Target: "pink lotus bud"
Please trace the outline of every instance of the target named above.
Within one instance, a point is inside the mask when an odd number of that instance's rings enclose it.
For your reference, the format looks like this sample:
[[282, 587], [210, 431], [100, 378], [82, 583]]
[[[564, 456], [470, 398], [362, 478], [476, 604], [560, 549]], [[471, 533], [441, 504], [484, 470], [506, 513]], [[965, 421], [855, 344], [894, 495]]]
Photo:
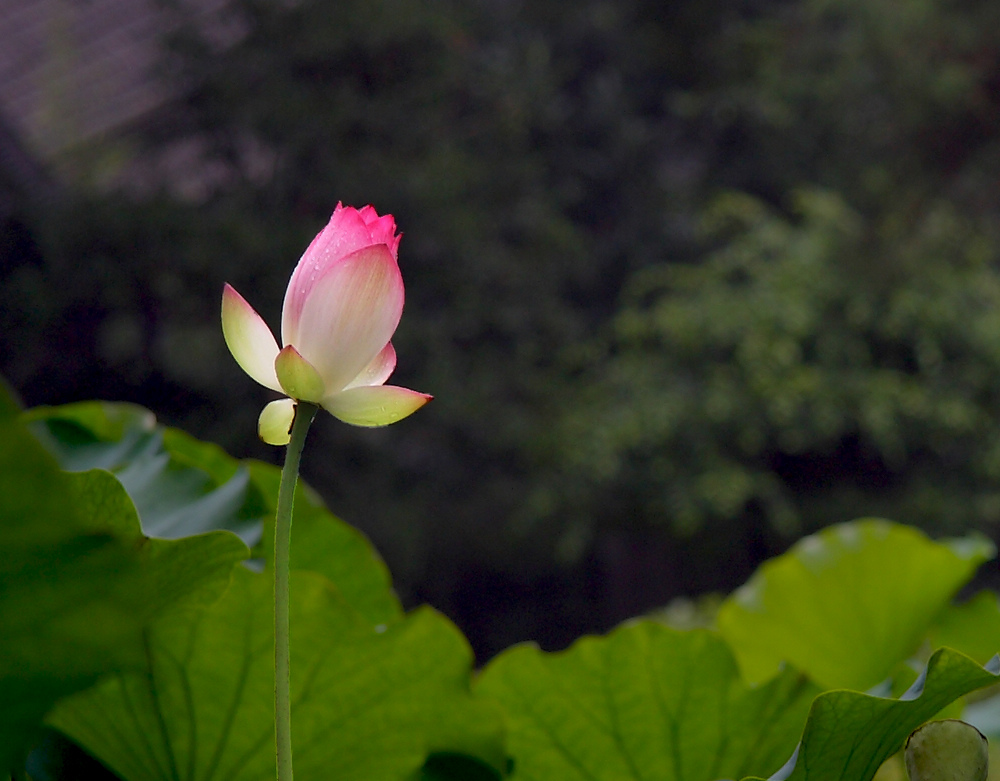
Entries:
[[259, 428], [262, 439], [271, 444], [287, 444], [296, 401], [315, 402], [346, 423], [371, 427], [391, 424], [413, 413], [433, 397], [385, 383], [396, 366], [396, 356], [390, 340], [400, 320], [405, 292], [397, 261], [399, 238], [392, 215], [379, 216], [373, 207], [367, 205], [360, 210], [338, 204], [329, 222], [308, 247], [293, 272], [284, 299], [281, 329], [283, 346], [280, 350], [271, 331], [252, 307], [227, 283], [223, 289], [222, 320], [225, 341], [238, 364], [257, 382], [288, 397], [268, 404], [261, 415]]

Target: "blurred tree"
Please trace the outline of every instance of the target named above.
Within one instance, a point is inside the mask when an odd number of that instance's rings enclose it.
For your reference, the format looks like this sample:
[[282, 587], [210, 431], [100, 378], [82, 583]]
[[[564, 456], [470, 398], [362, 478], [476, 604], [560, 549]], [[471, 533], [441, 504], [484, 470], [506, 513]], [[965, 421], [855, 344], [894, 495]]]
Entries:
[[878, 212], [946, 194], [996, 212], [998, 203], [990, 174], [997, 169], [1000, 122], [1000, 8], [984, 0], [924, 0], [902, 3], [891, 0], [808, 0], [798, 3], [778, 3], [770, 12], [732, 31], [725, 48], [740, 66], [720, 89], [690, 96], [692, 110], [711, 113], [729, 147], [719, 160], [729, 172], [720, 178], [726, 185], [760, 194], [776, 202], [806, 182], [836, 190], [861, 210]]
[[791, 537], [831, 521], [877, 512], [942, 531], [973, 523], [996, 533], [996, 472], [990, 424], [1000, 413], [992, 388], [999, 377], [993, 344], [999, 205], [995, 183], [1000, 162], [1000, 46], [995, 6], [986, 2], [810, 0], [800, 3], [761, 3], [729, 16], [709, 46], [716, 76], [670, 93], [671, 106], [709, 139], [700, 148], [699, 232], [689, 253], [664, 251], [658, 264], [629, 272], [619, 310], [601, 338], [564, 355], [580, 391], [552, 412], [561, 422], [548, 428], [550, 481], [535, 480], [535, 503], [560, 519], [565, 550], [588, 550], [611, 528], [670, 525], [692, 545], [684, 583], [728, 589], [743, 576], [743, 548], [755, 559], [781, 549]]
[[792, 214], [785, 215], [746, 195], [722, 196], [706, 214], [706, 237], [717, 246], [699, 263], [654, 265], [633, 275], [603, 353], [581, 359], [577, 399], [554, 431], [571, 488], [585, 479], [603, 488], [601, 501], [586, 495], [585, 506], [603, 508], [612, 524], [623, 514], [640, 512], [647, 521], [663, 520], [685, 535], [708, 523], [724, 534], [736, 519], [764, 521], [788, 538], [852, 516], [887, 514], [938, 532], [955, 533], [970, 526], [995, 531], [1000, 521], [1000, 447], [994, 429], [1000, 406], [1000, 280], [995, 237], [945, 203], [934, 204], [919, 222], [874, 223], [848, 208], [837, 194], [814, 190], [797, 193]]

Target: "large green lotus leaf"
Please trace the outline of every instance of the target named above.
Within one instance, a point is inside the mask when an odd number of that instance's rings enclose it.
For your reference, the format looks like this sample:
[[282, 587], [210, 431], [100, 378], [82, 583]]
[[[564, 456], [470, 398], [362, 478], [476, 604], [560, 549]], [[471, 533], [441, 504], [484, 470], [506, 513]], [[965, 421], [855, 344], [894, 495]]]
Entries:
[[0, 767], [11, 767], [56, 699], [90, 685], [103, 673], [142, 662], [141, 625], [160, 610], [183, 600], [193, 604], [223, 590], [234, 562], [247, 555], [247, 548], [229, 533], [196, 539], [183, 544], [154, 544], [141, 535], [133, 506], [122, 486], [103, 470], [74, 475], [65, 474], [20, 420], [20, 410], [0, 386], [0, 584]]
[[724, 600], [717, 617], [718, 628], [733, 649], [745, 678], [752, 683], [769, 678], [786, 662], [803, 671], [823, 687], [865, 690], [885, 679], [896, 666], [916, 650], [938, 614], [983, 561], [995, 555], [993, 545], [982, 536], [936, 543], [916, 529], [880, 520], [863, 520], [831, 527], [799, 541], [788, 552], [764, 564], [747, 583]]
[[[392, 588], [389, 571], [369, 541], [359, 532], [332, 515], [315, 492], [300, 480], [295, 494], [291, 554], [291, 569], [319, 572], [333, 582], [350, 605], [375, 625], [387, 624], [402, 617], [402, 608]], [[274, 518], [281, 472], [277, 467], [259, 462], [247, 461], [252, 483], [259, 489], [267, 504], [263, 539], [257, 550], [266, 561], [272, 561], [274, 534]]]
[[137, 592], [132, 582], [111, 586], [119, 591], [121, 600], [134, 603], [131, 608], [134, 614], [149, 619], [167, 608], [178, 608], [188, 603], [199, 604], [215, 601], [227, 586], [234, 565], [248, 557], [250, 551], [239, 538], [230, 532], [216, 531], [174, 540], [149, 539], [143, 534], [136, 510], [130, 498], [114, 475], [100, 468], [67, 476], [76, 493], [78, 511], [91, 527], [111, 531], [135, 552], [143, 574], [142, 592]]
[[800, 745], [790, 761], [769, 781], [870, 781], [882, 763], [900, 749], [909, 733], [939, 713], [942, 708], [967, 693], [1000, 682], [1000, 658], [994, 658], [984, 668], [968, 657], [944, 647], [933, 654], [919, 678], [909, 690], [897, 699], [882, 698], [851, 691], [829, 691], [817, 697], [811, 708]]
[[[292, 573], [292, 725], [296, 777], [301, 781], [402, 779], [418, 771], [429, 752], [450, 750], [476, 755], [497, 764], [501, 761], [499, 713], [486, 704], [473, 700], [468, 691], [472, 653], [459, 632], [443, 617], [425, 608], [379, 632], [347, 604], [329, 581], [314, 572]], [[274, 778], [272, 585], [269, 577], [238, 568], [228, 591], [213, 606], [175, 613], [158, 621], [147, 634], [148, 666], [139, 674], [122, 673], [60, 703], [48, 721], [128, 781], [234, 779], [263, 781]]]
[[65, 470], [74, 471], [101, 468], [112, 471], [125, 488], [138, 510], [144, 532], [151, 537], [173, 539], [218, 529], [232, 530], [250, 546], [260, 539], [264, 503], [250, 483], [248, 469], [215, 445], [201, 442], [179, 431], [159, 426], [151, 412], [135, 405], [93, 401], [54, 407], [35, 408], [25, 413], [25, 417], [41, 440], [57, 458]]
[[487, 666], [476, 686], [476, 694], [500, 701], [508, 715], [508, 745], [514, 761], [513, 779], [520, 781], [662, 779], [698, 781], [778, 770], [795, 746], [817, 687], [790, 670], [751, 690], [742, 682], [730, 651], [718, 636], [706, 630], [679, 631], [649, 620], [628, 624], [601, 638], [584, 638], [565, 651], [549, 655], [528, 644], [505, 651]]
[[[111, 471], [125, 487], [137, 508], [144, 531], [152, 537], [174, 539], [218, 529], [230, 529], [251, 545], [257, 544], [255, 552], [269, 561], [273, 540], [273, 525], [281, 470], [269, 464], [235, 459], [214, 444], [202, 442], [176, 429], [157, 425], [154, 414], [137, 405], [96, 401], [31, 409], [24, 417], [64, 468], [73, 471], [101, 468]], [[332, 579], [349, 603], [375, 625], [397, 620], [403, 611], [391, 587], [391, 575], [364, 535], [333, 516], [312, 490], [299, 481], [296, 497], [292, 568], [314, 570]]]
[[946, 646], [959, 651], [984, 664], [1000, 651], [1000, 602], [996, 593], [991, 591], [982, 591], [964, 603], [948, 606], [939, 616], [929, 635], [932, 648]]

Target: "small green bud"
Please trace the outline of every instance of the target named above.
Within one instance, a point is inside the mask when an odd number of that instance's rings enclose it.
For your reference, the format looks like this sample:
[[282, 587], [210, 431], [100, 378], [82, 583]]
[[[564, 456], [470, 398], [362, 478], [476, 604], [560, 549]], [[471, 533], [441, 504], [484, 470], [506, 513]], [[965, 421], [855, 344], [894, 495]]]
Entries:
[[988, 781], [988, 741], [974, 726], [958, 720], [949, 719], [928, 722], [910, 734], [905, 747], [905, 765], [910, 781]]

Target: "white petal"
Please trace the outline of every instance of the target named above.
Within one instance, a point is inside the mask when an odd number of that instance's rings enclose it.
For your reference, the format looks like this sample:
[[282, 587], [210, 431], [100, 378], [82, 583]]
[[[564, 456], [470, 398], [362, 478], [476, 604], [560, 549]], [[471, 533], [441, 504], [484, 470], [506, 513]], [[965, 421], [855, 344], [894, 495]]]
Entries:
[[272, 402], [265, 406], [259, 417], [258, 426], [259, 437], [265, 442], [274, 445], [287, 445], [290, 440], [290, 434], [295, 412], [295, 402], [287, 397]]
[[293, 344], [302, 356], [317, 369], [329, 393], [343, 389], [369, 365], [389, 341], [400, 319], [404, 295], [402, 279], [397, 265], [388, 248], [381, 244], [359, 250], [331, 267], [315, 281], [304, 302], [295, 333], [285, 335], [286, 343]]
[[345, 390], [355, 387], [382, 385], [391, 375], [397, 365], [396, 353], [390, 341], [364, 370], [346, 386]]
[[322, 406], [333, 415], [344, 422], [357, 426], [372, 427], [385, 426], [396, 422], [408, 416], [431, 400], [432, 396], [396, 386], [381, 385], [356, 387], [333, 395], [323, 400]]
[[262, 385], [276, 391], [281, 392], [281, 387], [275, 374], [274, 363], [279, 351], [273, 335], [264, 321], [235, 289], [225, 284], [222, 305], [222, 322], [224, 338], [231, 353], [241, 367], [249, 376]]

